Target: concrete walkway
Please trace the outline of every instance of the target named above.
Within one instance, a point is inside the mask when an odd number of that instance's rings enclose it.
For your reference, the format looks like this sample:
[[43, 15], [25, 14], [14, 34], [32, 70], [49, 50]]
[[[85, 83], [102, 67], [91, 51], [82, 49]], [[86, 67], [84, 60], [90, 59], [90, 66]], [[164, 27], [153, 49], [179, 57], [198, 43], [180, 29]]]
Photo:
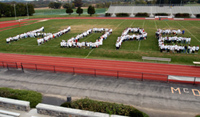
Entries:
[[[58, 105], [64, 101], [65, 101], [67, 96], [82, 98], [87, 97], [93, 99], [125, 104], [132, 105], [140, 110], [145, 112], [152, 117], [193, 117], [198, 114], [200, 114], [200, 86], [189, 85], [183, 84], [173, 84], [158, 82], [146, 81], [142, 81], [123, 79], [119, 79], [107, 77], [96, 77], [84, 75], [76, 75], [61, 73], [56, 73], [37, 71], [27, 71], [23, 72], [19, 70], [14, 70], [0, 69], [0, 87], [7, 87], [19, 89], [25, 89], [37, 91], [43, 93], [46, 98], [42, 101], [46, 103], [54, 102], [52, 104]], [[60, 100], [56, 102], [52, 101], [55, 96]]]

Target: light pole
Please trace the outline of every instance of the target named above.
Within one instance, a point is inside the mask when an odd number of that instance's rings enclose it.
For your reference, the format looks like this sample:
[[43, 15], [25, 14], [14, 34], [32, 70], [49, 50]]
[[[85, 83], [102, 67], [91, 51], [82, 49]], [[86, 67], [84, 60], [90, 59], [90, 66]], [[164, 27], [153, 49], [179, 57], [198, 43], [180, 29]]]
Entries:
[[29, 17], [28, 6], [26, 2], [27, 10], [27, 14], [29, 20]]
[[14, 7], [15, 17], [15, 21], [16, 19], [16, 8], [14, 3]]

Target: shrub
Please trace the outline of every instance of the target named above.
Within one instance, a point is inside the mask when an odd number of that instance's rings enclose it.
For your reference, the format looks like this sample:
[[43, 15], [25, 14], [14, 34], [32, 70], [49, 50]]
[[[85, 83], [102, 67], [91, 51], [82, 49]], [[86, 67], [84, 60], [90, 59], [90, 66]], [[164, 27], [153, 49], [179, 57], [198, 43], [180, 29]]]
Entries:
[[127, 13], [119, 13], [115, 15], [118, 17], [129, 17], [129, 14]]
[[85, 110], [91, 111], [104, 113], [111, 114], [121, 115], [135, 117], [142, 117], [146, 116], [147, 117], [148, 115], [134, 108], [134, 107], [121, 104], [110, 103], [108, 102], [97, 101], [86, 98], [84, 99], [82, 99], [71, 102], [72, 103], [66, 102], [61, 105], [62, 107], [66, 107]]
[[139, 17], [149, 17], [148, 13], [138, 13], [134, 16]]
[[155, 16], [168, 16], [168, 14], [166, 13], [156, 13]]
[[90, 14], [91, 17], [94, 13], [95, 15], [95, 8], [94, 7], [90, 5], [87, 10], [87, 13]]
[[190, 17], [189, 13], [178, 13], [174, 15], [176, 16], [174, 17], [183, 18], [189, 18]]
[[4, 97], [8, 98], [21, 100], [28, 101], [30, 102], [30, 106], [31, 108], [35, 108], [37, 104], [41, 102], [42, 101], [42, 97], [41, 93], [35, 92], [36, 91], [21, 90], [6, 88], [0, 88], [0, 97]]
[[109, 13], [105, 13], [106, 18], [107, 17], [110, 17], [112, 15]]

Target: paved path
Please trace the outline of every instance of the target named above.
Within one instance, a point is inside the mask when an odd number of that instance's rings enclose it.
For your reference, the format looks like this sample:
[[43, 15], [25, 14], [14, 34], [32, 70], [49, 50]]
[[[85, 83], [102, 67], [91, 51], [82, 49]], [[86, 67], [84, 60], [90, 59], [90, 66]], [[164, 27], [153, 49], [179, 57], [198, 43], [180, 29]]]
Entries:
[[25, 73], [19, 70], [12, 70], [8, 71], [5, 69], [0, 69], [0, 87], [8, 87], [12, 88], [34, 90], [40, 92], [44, 94], [50, 94], [57, 95], [61, 97], [71, 96], [74, 97], [88, 97], [94, 99], [132, 105], [148, 114], [153, 117], [193, 117], [197, 114], [200, 114], [200, 87], [191, 85], [179, 84], [168, 84], [168, 83], [144, 81], [143, 82], [135, 80], [119, 79], [102, 77], [84, 76], [76, 75], [59, 73], [55, 73], [36, 71], [25, 71]]

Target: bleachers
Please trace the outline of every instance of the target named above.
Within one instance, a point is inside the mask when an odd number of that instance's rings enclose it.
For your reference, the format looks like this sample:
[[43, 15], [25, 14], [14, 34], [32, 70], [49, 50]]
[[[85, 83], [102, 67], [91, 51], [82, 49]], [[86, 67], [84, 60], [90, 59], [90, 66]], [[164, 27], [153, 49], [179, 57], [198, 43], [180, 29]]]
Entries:
[[162, 7], [154, 7], [156, 12], [154, 13], [164, 13], [171, 14], [171, 8], [169, 6], [166, 6]]
[[132, 11], [133, 7], [129, 6], [121, 6], [117, 7], [118, 8], [114, 11], [117, 13], [132, 13]]
[[182, 13], [187, 13], [192, 14], [191, 9], [190, 11], [190, 7], [186, 7], [180, 6], [182, 7], [178, 6], [176, 7], [172, 7], [172, 10], [173, 14]]
[[[134, 11], [132, 12], [136, 14], [139, 13], [151, 13], [151, 7], [147, 7], [139, 6], [134, 6]], [[129, 5], [129, 7], [130, 7], [130, 6]], [[132, 7], [133, 7], [133, 6], [132, 5]]]
[[116, 14], [117, 13], [125, 13], [134, 14], [134, 15], [138, 13], [146, 13], [155, 15], [157, 13], [166, 13], [170, 15], [173, 14], [173, 15], [179, 13], [189, 13], [191, 15], [196, 14], [194, 15], [199, 14], [200, 14], [200, 7], [198, 6], [173, 6], [175, 7], [167, 6], [162, 6], [164, 7], [156, 6], [110, 6], [107, 12], [106, 13]]
[[192, 7], [190, 7], [192, 13], [195, 14], [200, 14], [200, 7], [196, 6]]

